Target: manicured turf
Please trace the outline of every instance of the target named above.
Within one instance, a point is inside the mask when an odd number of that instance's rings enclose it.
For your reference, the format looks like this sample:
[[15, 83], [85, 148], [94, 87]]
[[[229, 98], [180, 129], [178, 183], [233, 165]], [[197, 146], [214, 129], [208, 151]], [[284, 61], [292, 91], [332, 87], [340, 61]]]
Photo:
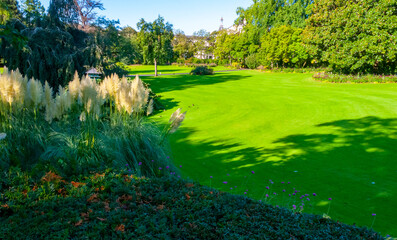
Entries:
[[[184, 73], [190, 73], [190, 72], [193, 68], [194, 67], [180, 66], [175, 66], [171, 65], [169, 66], [165, 66], [159, 65], [158, 68], [158, 74], [163, 74]], [[148, 65], [132, 65], [127, 67], [130, 75], [141, 74], [146, 75], [153, 74], [155, 73], [154, 66]], [[213, 67], [214, 71], [229, 70], [231, 69], [221, 66], [216, 66], [218, 67]]]
[[[385, 236], [389, 234], [397, 236], [397, 117], [397, 84], [340, 84], [322, 83], [313, 81], [310, 74], [262, 73], [254, 71], [242, 71], [238, 72], [218, 73], [212, 76], [180, 76], [142, 77], [149, 83], [154, 92], [161, 95], [161, 100], [167, 109], [151, 117], [158, 122], [166, 122], [174, 110], [180, 107], [188, 111], [185, 121], [177, 133], [171, 136], [172, 157], [177, 166], [181, 165], [184, 176], [219, 189], [249, 196], [258, 199], [268, 192], [272, 196], [273, 192], [279, 194], [269, 202], [290, 206], [299, 204], [301, 194], [309, 193], [310, 201], [305, 201], [304, 212], [322, 214], [327, 212], [332, 198], [329, 214], [331, 218], [347, 223], [370, 227], [374, 218], [372, 214], [377, 213], [374, 228]], [[293, 192], [293, 187], [300, 191], [297, 196], [290, 201], [288, 195]], [[275, 184], [269, 183], [270, 178]]]

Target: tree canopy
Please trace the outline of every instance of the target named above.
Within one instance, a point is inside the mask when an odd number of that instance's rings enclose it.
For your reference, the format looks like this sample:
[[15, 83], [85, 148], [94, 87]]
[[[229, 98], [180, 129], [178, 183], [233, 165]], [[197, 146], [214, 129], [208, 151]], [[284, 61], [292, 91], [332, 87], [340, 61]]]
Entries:
[[141, 19], [137, 26], [140, 31], [138, 34], [140, 42], [142, 48], [143, 62], [146, 64], [155, 64], [156, 68], [155, 72], [157, 73], [157, 63], [161, 64], [170, 63], [173, 58], [173, 54], [172, 41], [174, 37], [173, 30], [173, 25], [165, 21], [163, 17], [159, 16], [155, 21], [151, 22], [147, 22], [143, 19]]
[[329, 64], [335, 72], [346, 73], [375, 73], [380, 74], [395, 73], [397, 64], [397, 0], [361, 1], [319, 0], [313, 4], [313, 15], [307, 20], [307, 26], [303, 35], [306, 44], [312, 55], [317, 57], [318, 60]]

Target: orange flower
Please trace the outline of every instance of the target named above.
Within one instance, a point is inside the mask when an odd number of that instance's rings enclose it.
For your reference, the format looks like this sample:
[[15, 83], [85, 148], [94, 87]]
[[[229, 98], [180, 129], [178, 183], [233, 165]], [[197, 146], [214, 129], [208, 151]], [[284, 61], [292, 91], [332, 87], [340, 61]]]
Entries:
[[62, 180], [62, 176], [61, 178], [60, 176], [56, 174], [51, 171], [48, 172], [44, 175], [46, 176], [43, 176], [41, 180], [45, 182], [49, 182], [56, 181], [54, 182]]
[[124, 232], [125, 230], [125, 226], [123, 224], [119, 224], [121, 225], [116, 226], [115, 231], [119, 231]]
[[157, 206], [158, 211], [159, 210], [163, 210], [165, 206], [165, 205], [162, 204], [162, 205]]
[[74, 182], [73, 180], [71, 183], [74, 187], [78, 188], [78, 187], [86, 185], [86, 183]]
[[128, 201], [132, 201], [133, 197], [132, 199], [132, 196], [128, 195], [124, 195], [120, 197], [115, 201], [120, 204], [120, 203]]
[[105, 173], [101, 174], [96, 173], [94, 177], [95, 177], [96, 180], [97, 178], [102, 177], [102, 179], [105, 175]]
[[191, 197], [190, 196], [190, 195], [186, 193], [185, 195], [188, 201], [189, 201]]
[[98, 196], [97, 194], [92, 194], [88, 200], [87, 198], [87, 202], [98, 202], [99, 201]]
[[81, 226], [83, 222], [83, 220], [79, 220], [78, 222], [73, 225], [75, 226]]

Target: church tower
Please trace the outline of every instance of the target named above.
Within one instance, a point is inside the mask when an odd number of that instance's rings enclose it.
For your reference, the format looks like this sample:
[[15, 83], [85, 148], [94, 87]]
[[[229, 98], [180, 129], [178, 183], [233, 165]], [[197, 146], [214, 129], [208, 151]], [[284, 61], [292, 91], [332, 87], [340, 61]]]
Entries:
[[224, 21], [223, 17], [221, 17], [221, 24], [219, 28], [219, 32], [220, 31], [224, 29], [223, 21]]

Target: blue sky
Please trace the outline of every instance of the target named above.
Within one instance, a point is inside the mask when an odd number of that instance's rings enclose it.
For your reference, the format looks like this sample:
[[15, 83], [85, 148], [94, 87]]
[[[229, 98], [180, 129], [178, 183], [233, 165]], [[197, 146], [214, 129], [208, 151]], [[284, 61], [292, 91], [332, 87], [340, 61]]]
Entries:
[[[220, 18], [224, 17], [224, 27], [232, 26], [234, 21], [237, 17], [236, 10], [239, 7], [247, 7], [251, 5], [252, 0], [102, 0], [105, 10], [98, 13], [104, 15], [109, 19], [120, 20], [120, 25], [124, 27], [128, 25], [136, 29], [136, 23], [142, 18], [150, 22], [157, 18], [159, 14], [167, 21], [173, 25], [175, 29], [182, 29], [186, 34], [190, 35], [199, 30], [204, 29], [210, 32], [218, 29], [220, 25]], [[48, 8], [49, 0], [40, 0], [46, 9]]]

